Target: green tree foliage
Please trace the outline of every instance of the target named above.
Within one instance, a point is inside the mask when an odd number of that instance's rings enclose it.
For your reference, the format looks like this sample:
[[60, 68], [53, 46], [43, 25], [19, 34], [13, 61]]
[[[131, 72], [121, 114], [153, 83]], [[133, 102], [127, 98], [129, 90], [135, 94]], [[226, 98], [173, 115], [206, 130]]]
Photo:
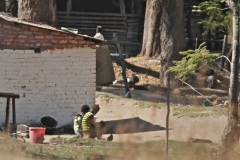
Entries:
[[203, 20], [198, 23], [201, 24], [202, 24], [205, 30], [204, 34], [206, 34], [210, 31], [214, 32], [214, 31], [218, 30], [222, 30], [223, 31], [230, 27], [232, 23], [231, 20], [232, 16], [231, 12], [228, 11], [228, 8], [221, 8], [221, 3], [223, 3], [227, 0], [207, 0], [209, 1], [205, 1], [199, 4], [198, 7], [201, 11], [201, 13], [205, 15]]
[[220, 54], [214, 53], [216, 54], [210, 53], [210, 51], [206, 49], [205, 43], [202, 43], [197, 49], [180, 52], [181, 55], [183, 55], [183, 57], [181, 60], [177, 61], [173, 61], [173, 66], [169, 68], [168, 72], [172, 72], [176, 74], [176, 76], [184, 81], [189, 82], [194, 79], [196, 71], [197, 70], [199, 66], [206, 65], [210, 66], [219, 55]]

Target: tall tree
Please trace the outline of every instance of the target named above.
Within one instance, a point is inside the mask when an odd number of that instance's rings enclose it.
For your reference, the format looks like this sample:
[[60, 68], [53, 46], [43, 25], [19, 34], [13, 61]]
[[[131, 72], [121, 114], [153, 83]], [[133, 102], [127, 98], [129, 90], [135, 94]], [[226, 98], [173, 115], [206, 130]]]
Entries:
[[30, 20], [38, 22], [42, 22], [55, 27], [57, 26], [57, 17], [56, 4], [56, 0], [18, 0], [18, 7], [19, 5], [18, 12], [18, 17], [25, 20]]
[[185, 40], [184, 17], [184, 0], [146, 0], [146, 9], [144, 26], [143, 47], [142, 45], [141, 55], [149, 57], [155, 57], [160, 58], [161, 63], [160, 76], [160, 81], [163, 85], [167, 85], [167, 74], [166, 72], [171, 64], [172, 60], [180, 58], [179, 51], [184, 51], [186, 43]]
[[145, 19], [144, 26], [143, 43], [142, 47], [141, 54], [142, 55], [149, 57], [154, 57], [152, 56], [158, 55], [159, 57], [160, 51], [160, 27], [161, 11], [161, 7], [159, 6], [155, 8], [152, 7], [155, 6], [158, 0], [146, 0], [146, 6]]
[[18, 11], [18, 1], [16, 0], [6, 0], [6, 12], [8, 12], [12, 14], [12, 16], [17, 17]]
[[[209, 1], [205, 1], [200, 4], [200, 8], [207, 12], [208, 16], [202, 23], [207, 31], [210, 30], [214, 31], [220, 28], [228, 28], [230, 20], [229, 19], [230, 15], [232, 18], [232, 45], [230, 51], [232, 59], [231, 62], [230, 85], [229, 88], [229, 103], [228, 122], [224, 129], [222, 136], [222, 148], [221, 152], [227, 155], [229, 155], [239, 143], [238, 126], [239, 119], [238, 118], [238, 76], [239, 68], [238, 70], [239, 64], [239, 10], [240, 0], [213, 0]], [[223, 3], [225, 2], [229, 6], [223, 9], [230, 9], [231, 13], [229, 14], [223, 14], [219, 4]]]
[[233, 32], [232, 45], [232, 56], [231, 71], [230, 78], [229, 99], [229, 109], [228, 122], [226, 126], [225, 127], [222, 137], [222, 143], [223, 149], [222, 151], [228, 155], [239, 143], [238, 126], [239, 119], [238, 118], [238, 80], [239, 52], [239, 47], [238, 49], [239, 43], [239, 6], [240, 0], [226, 0], [226, 1], [228, 5], [231, 9], [233, 14], [232, 19], [232, 28]]

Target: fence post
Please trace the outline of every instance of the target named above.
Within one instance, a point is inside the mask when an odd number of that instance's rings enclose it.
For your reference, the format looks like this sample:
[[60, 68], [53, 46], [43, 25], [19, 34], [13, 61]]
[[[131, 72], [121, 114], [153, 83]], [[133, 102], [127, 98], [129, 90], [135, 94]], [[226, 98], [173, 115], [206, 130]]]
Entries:
[[167, 74], [167, 108], [166, 123], [166, 132], [165, 147], [165, 151], [167, 155], [168, 153], [168, 147], [169, 133], [169, 121], [170, 107], [169, 99], [170, 93], [169, 94], [170, 90], [170, 76], [168, 72]]
[[122, 53], [122, 50], [120, 44], [117, 39], [117, 34], [115, 33], [113, 33], [113, 37], [116, 45], [118, 49], [118, 51], [120, 58], [122, 70], [122, 74], [124, 82], [126, 95], [124, 96], [127, 98], [131, 98], [131, 94], [129, 88], [126, 76], [126, 63]]
[[67, 0], [67, 16], [69, 16], [71, 11], [72, 11], [72, 0]]
[[[222, 46], [222, 50], [221, 54], [222, 56], [225, 55], [226, 46], [227, 42], [227, 35], [224, 35], [223, 43]], [[224, 65], [225, 58], [222, 57], [221, 60], [221, 71], [223, 69]]]
[[195, 48], [196, 50], [198, 47], [198, 37], [196, 37]]

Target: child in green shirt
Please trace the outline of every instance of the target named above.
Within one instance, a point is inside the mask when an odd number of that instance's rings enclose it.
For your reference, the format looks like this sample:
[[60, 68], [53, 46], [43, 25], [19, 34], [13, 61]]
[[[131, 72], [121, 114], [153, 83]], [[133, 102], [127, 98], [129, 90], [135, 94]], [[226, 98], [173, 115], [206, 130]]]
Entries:
[[74, 131], [78, 138], [79, 136], [79, 138], [83, 137], [82, 128], [82, 119], [85, 114], [90, 111], [90, 107], [87, 105], [83, 105], [81, 108], [81, 112], [77, 113], [74, 119]]

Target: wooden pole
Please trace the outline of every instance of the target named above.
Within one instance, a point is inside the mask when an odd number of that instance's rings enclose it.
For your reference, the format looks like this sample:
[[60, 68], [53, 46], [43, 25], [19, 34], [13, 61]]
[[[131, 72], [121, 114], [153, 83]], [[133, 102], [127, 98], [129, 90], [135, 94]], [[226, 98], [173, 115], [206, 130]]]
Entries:
[[5, 123], [5, 132], [8, 132], [8, 127], [9, 119], [10, 105], [10, 98], [7, 98], [6, 108], [6, 112]]
[[67, 16], [69, 16], [71, 11], [72, 11], [72, 0], [67, 0]]
[[122, 74], [124, 82], [126, 95], [124, 96], [127, 98], [131, 98], [131, 94], [129, 88], [126, 76], [126, 63], [122, 53], [122, 51], [119, 41], [118, 43], [117, 34], [115, 33], [113, 33], [113, 37], [116, 45], [118, 49], [118, 51], [120, 58], [122, 70]]
[[12, 112], [13, 124], [14, 128], [16, 125], [16, 115], [15, 102], [15, 98], [12, 98]]
[[[227, 41], [227, 35], [224, 35], [223, 43], [222, 46], [222, 50], [221, 55], [224, 56], [225, 54], [226, 47]], [[223, 67], [224, 69], [224, 66], [225, 58], [221, 58], [221, 69], [221, 71]]]
[[125, 4], [124, 0], [119, 0], [119, 2], [120, 10], [121, 14], [126, 14]]
[[169, 132], [169, 121], [170, 107], [169, 99], [170, 95], [169, 97], [170, 89], [170, 76], [168, 72], [167, 74], [167, 108], [166, 123], [166, 134], [165, 147], [165, 151], [167, 155], [168, 153], [168, 146]]
[[134, 14], [135, 14], [135, 7], [134, 0], [132, 0], [131, 5], [131, 13]]
[[198, 47], [198, 37], [196, 37], [195, 49], [199, 48]]

